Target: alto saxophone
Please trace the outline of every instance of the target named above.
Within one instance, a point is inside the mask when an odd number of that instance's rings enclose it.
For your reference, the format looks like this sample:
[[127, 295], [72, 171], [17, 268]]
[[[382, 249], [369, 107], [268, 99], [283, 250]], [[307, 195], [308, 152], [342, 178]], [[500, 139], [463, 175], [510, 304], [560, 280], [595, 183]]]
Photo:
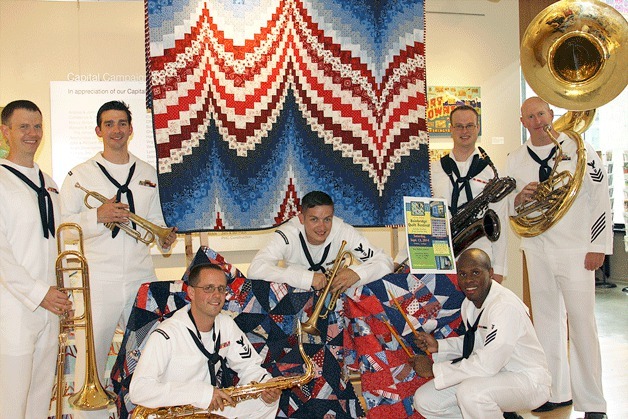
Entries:
[[[241, 386], [236, 386], [220, 389], [231, 397], [236, 404], [247, 399], [258, 398], [265, 389], [278, 389], [282, 390], [306, 384], [314, 377], [315, 373], [313, 364], [310, 358], [305, 353], [302, 343], [302, 335], [300, 322], [297, 322], [297, 327], [298, 347], [305, 364], [305, 369], [304, 374], [297, 376], [280, 377], [274, 380], [263, 383], [257, 383], [253, 382], [249, 384]], [[133, 411], [131, 419], [176, 419], [174, 418], [215, 419], [223, 417], [206, 409], [197, 408], [191, 405], [176, 406], [153, 408], [149, 408], [142, 406], [137, 406]]]

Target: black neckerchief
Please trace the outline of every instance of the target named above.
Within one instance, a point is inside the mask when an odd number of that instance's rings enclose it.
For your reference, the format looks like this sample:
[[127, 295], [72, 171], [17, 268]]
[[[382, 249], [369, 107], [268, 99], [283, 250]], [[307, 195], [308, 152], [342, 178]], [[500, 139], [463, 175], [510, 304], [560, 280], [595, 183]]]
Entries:
[[[118, 188], [116, 195], [117, 202], [121, 202], [121, 196], [123, 193], [126, 194], [130, 212], [135, 213], [134, 203], [132, 190], [128, 188], [128, 186], [135, 171], [136, 163], [133, 163], [129, 171], [129, 174], [124, 185], [122, 185], [113, 178], [108, 172], [104, 166], [97, 162], [96, 163], [99, 167], [103, 173], [109, 180], [112, 184]], [[120, 229], [117, 226], [112, 229], [112, 238], [116, 237]], [[133, 222], [131, 223], [134, 230], [136, 228], [136, 224]]]
[[319, 263], [314, 263], [310, 254], [305, 240], [301, 232], [300, 231], [299, 236], [302, 248], [310, 266], [308, 270], [316, 272], [320, 270], [323, 274], [326, 271], [323, 265], [328, 255], [330, 249], [331, 243], [330, 243], [325, 247], [324, 252], [321, 259]]
[[453, 187], [450, 205], [450, 210], [453, 216], [458, 212], [458, 202], [460, 193], [464, 188], [468, 202], [470, 202], [473, 198], [470, 182], [471, 179], [483, 171], [489, 162], [483, 159], [476, 153], [473, 157], [470, 167], [465, 176], [461, 176], [456, 162], [448, 155], [441, 158], [440, 162], [443, 169], [449, 178]]
[[547, 158], [541, 159], [528, 145], [527, 150], [530, 156], [534, 161], [540, 165], [539, 170], [539, 181], [542, 182], [548, 179], [552, 169], [548, 164], [549, 160], [553, 157], [557, 150], [556, 146], [553, 147]]
[[[210, 374], [210, 378], [212, 386], [220, 388], [228, 387], [232, 386], [232, 381], [230, 376], [227, 371], [226, 360], [219, 355], [220, 341], [220, 332], [216, 338], [215, 325], [212, 328], [212, 338], [214, 342], [214, 353], [209, 353], [202, 343], [200, 331], [199, 331], [192, 314], [191, 309], [188, 312], [189, 317], [195, 328], [196, 332], [195, 334], [189, 327], [188, 330], [198, 348], [208, 360], [208, 367]], [[215, 365], [220, 361], [220, 367], [221, 375], [217, 376], [215, 370]]]
[[463, 351], [462, 356], [452, 360], [452, 363], [457, 363], [463, 359], [467, 359], [472, 354], [475, 340], [475, 333], [477, 330], [480, 318], [483, 311], [483, 309], [478, 315], [476, 320], [472, 326], [468, 321], [466, 323], [467, 329], [464, 335], [463, 346]]
[[49, 234], [53, 237], [55, 237], [55, 230], [54, 211], [50, 194], [46, 188], [43, 174], [40, 169], [39, 172], [40, 187], [38, 187], [25, 175], [16, 169], [3, 163], [3, 166], [24, 182], [28, 186], [36, 192], [37, 196], [40, 216], [44, 238], [49, 239]]

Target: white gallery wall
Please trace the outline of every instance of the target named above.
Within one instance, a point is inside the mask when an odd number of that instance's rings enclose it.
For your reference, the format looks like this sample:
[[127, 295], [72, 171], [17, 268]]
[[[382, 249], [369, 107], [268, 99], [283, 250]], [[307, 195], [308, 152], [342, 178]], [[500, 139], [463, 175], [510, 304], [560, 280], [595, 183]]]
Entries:
[[[83, 81], [131, 79], [144, 79], [144, 10], [142, 1], [56, 1], [0, 0], [0, 107], [15, 99], [30, 99], [41, 107], [44, 117], [44, 140], [37, 157], [37, 163], [48, 173], [52, 172], [52, 148], [55, 139], [50, 137], [50, 81]], [[504, 167], [506, 155], [521, 143], [521, 130], [519, 120], [520, 87], [518, 38], [518, 0], [426, 0], [426, 37], [427, 81], [429, 85], [480, 86], [482, 98], [482, 136], [480, 144], [492, 157], [498, 168]], [[223, 245], [239, 267], [245, 267], [255, 250], [237, 251], [240, 233], [229, 233], [220, 238], [210, 237], [210, 245], [220, 252]], [[183, 246], [181, 242], [169, 258], [155, 257], [161, 279], [175, 279], [184, 269]], [[521, 258], [516, 237], [509, 233], [512, 238], [509, 255], [509, 273], [506, 285], [521, 296]], [[388, 251], [394, 249], [389, 235], [383, 228], [367, 232], [369, 238]], [[448, 148], [452, 140], [443, 136], [431, 139], [434, 148]], [[245, 240], [263, 243], [264, 234], [245, 235]]]

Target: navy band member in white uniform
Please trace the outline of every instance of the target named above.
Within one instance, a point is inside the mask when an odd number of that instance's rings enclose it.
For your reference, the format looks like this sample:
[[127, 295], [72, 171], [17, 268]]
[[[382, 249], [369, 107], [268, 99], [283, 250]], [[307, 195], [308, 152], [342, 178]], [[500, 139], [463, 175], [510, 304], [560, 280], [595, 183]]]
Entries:
[[529, 410], [549, 399], [551, 380], [544, 354], [529, 317], [527, 308], [515, 294], [491, 279], [493, 272], [488, 255], [480, 249], [468, 249], [460, 255], [457, 264], [457, 274], [460, 287], [466, 297], [462, 304], [461, 315], [467, 326], [467, 333], [463, 336], [437, 340], [429, 334], [421, 331], [415, 341], [418, 347], [433, 354], [434, 362], [426, 355], [417, 355], [412, 359], [413, 367], [419, 376], [434, 379], [419, 387], [414, 396], [414, 406], [425, 418], [489, 418], [518, 417], [513, 413], [503, 414], [520, 410]]
[[[120, 318], [124, 326], [129, 316], [137, 291], [142, 283], [157, 281], [149, 246], [136, 240], [124, 232], [107, 228], [104, 223], [118, 222], [123, 223], [128, 222], [130, 211], [155, 224], [164, 226], [159, 198], [156, 173], [153, 167], [132, 155], [128, 150], [128, 141], [133, 132], [130, 111], [125, 103], [113, 100], [101, 106], [97, 113], [96, 135], [102, 138], [104, 149], [89, 160], [72, 169], [64, 181], [61, 191], [62, 220], [78, 223], [83, 228], [85, 252], [90, 274], [91, 301], [96, 357], [101, 383], [105, 382], [105, 368], [111, 342]], [[76, 382], [83, 383], [84, 352], [78, 345], [84, 345], [84, 339], [77, 335], [77, 350]], [[77, 182], [83, 187], [109, 198], [109, 202], [103, 204], [92, 198], [88, 201], [95, 209], [88, 209], [84, 203], [85, 192], [75, 187]], [[85, 417], [109, 417], [106, 410], [92, 412], [75, 411], [75, 415]], [[173, 231], [163, 243], [157, 244], [165, 252], [177, 237]]]
[[188, 293], [191, 304], [174, 313], [172, 317], [166, 320], [151, 334], [141, 355], [130, 385], [130, 398], [133, 403], [150, 408], [183, 405], [191, 405], [200, 409], [207, 409], [223, 417], [272, 418], [276, 416], [281, 389], [265, 389], [258, 398], [242, 401], [234, 406], [226, 406], [233, 401], [221, 388], [233, 386], [226, 374], [226, 365], [238, 374], [238, 385], [246, 385], [253, 381], [267, 382], [273, 377], [261, 366], [262, 360], [244, 333], [228, 315], [220, 312], [225, 302], [227, 278], [219, 266], [207, 263], [193, 267], [189, 276]]
[[[446, 199], [452, 216], [466, 204], [481, 193], [490, 180], [494, 178], [494, 173], [487, 161], [482, 159], [476, 145], [480, 129], [478, 113], [472, 106], [462, 105], [455, 108], [450, 114], [450, 129], [453, 141], [453, 147], [450, 153], [431, 165], [431, 180], [433, 197]], [[489, 208], [496, 212], [499, 218], [501, 226], [501, 233], [498, 239], [492, 243], [485, 235], [472, 243], [470, 247], [483, 249], [490, 257], [495, 272], [494, 279], [501, 283], [507, 272], [507, 238], [508, 212], [507, 201], [504, 199], [498, 202], [489, 204]], [[398, 264], [407, 257], [407, 251], [404, 245], [395, 260]]]
[[[586, 412], [586, 419], [603, 418], [606, 408], [601, 379], [601, 358], [594, 310], [595, 298], [595, 270], [603, 265], [604, 255], [612, 253], [612, 230], [608, 181], [602, 162], [591, 146], [585, 143], [587, 159], [586, 173], [579, 192], [572, 206], [563, 218], [546, 231], [535, 237], [521, 239], [521, 247], [525, 254], [530, 286], [532, 310], [536, 331], [546, 353], [552, 376], [552, 395], [550, 402], [540, 407], [537, 411], [548, 411], [574, 402], [574, 410]], [[530, 199], [540, 180], [546, 179], [553, 164], [554, 146], [543, 127], [552, 124], [554, 114], [546, 102], [536, 96], [524, 101], [521, 110], [521, 121], [530, 134], [529, 140], [508, 156], [507, 174], [515, 178], [517, 183], [516, 194], [511, 195], [511, 215], [515, 214], [514, 207]], [[577, 160], [575, 142], [564, 135], [552, 130], [568, 159], [559, 164], [559, 171], [568, 169], [573, 173]], [[569, 330], [569, 352], [567, 346], [567, 318]]]
[[57, 251], [55, 227], [59, 216], [57, 186], [51, 178], [42, 172], [34, 161], [35, 154], [41, 142], [43, 133], [41, 110], [33, 103], [26, 100], [17, 100], [6, 105], [1, 114], [1, 130], [10, 148], [7, 158], [0, 161], [0, 416], [8, 418], [47, 418], [54, 380], [59, 328], [59, 316], [72, 308], [67, 295], [56, 289], [55, 266]]
[[[364, 285], [380, 278], [392, 272], [393, 263], [391, 257], [384, 253], [382, 249], [375, 247], [353, 227], [334, 215], [334, 204], [330, 196], [324, 192], [311, 191], [302, 198], [302, 212], [280, 227], [272, 237], [267, 245], [258, 252], [252, 261], [247, 273], [249, 278], [261, 279], [279, 283], [285, 283], [299, 289], [308, 290], [312, 288], [319, 290], [325, 287], [326, 283], [325, 271], [331, 267], [340, 248], [342, 240], [348, 241], [344, 250], [351, 252], [360, 263], [341, 269], [338, 273], [330, 290], [344, 292], [349, 288]], [[285, 263], [285, 267], [278, 266], [279, 262]]]

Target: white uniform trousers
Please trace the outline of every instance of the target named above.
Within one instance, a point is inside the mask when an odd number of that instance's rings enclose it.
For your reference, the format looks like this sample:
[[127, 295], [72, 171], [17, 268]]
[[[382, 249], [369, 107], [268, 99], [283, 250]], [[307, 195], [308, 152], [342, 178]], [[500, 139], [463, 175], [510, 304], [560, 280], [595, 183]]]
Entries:
[[503, 418], [503, 412], [513, 412], [519, 410], [530, 410], [539, 406], [548, 400], [550, 391], [548, 386], [540, 386], [533, 382], [525, 374], [510, 372], [501, 372], [491, 377], [476, 377], [467, 379], [457, 385], [440, 390], [435, 389], [433, 380], [426, 383], [416, 390], [413, 403], [415, 409], [427, 419], [440, 418], [499, 419]]
[[[525, 253], [529, 279], [533, 319], [535, 330], [545, 353], [552, 378], [552, 393], [550, 402], [562, 402], [571, 400], [573, 393], [574, 410], [586, 412], [606, 412], [606, 402], [603, 395], [601, 358], [595, 314], [595, 273], [584, 268], [585, 253], [581, 252], [534, 250], [526, 249]], [[569, 347], [567, 343], [567, 317], [569, 330]]]
[[[127, 281], [107, 281], [100, 278], [96, 279], [90, 279], [91, 304], [94, 335], [95, 356], [101, 383], [106, 388], [109, 377], [105, 375], [107, 361], [112, 341], [117, 326], [119, 323], [124, 331], [138, 290], [141, 284], [151, 280]], [[85, 356], [85, 338], [83, 330], [78, 330], [75, 334], [77, 353], [77, 357], [75, 369], [75, 389], [80, 389], [84, 382], [86, 357]], [[107, 409], [92, 411], [73, 409], [74, 419], [108, 419], [110, 415]]]
[[0, 306], [0, 337], [0, 418], [46, 418], [48, 414], [54, 381], [56, 364], [56, 358], [58, 351], [58, 334], [59, 318], [53, 314], [40, 307], [33, 312], [21, 304], [9, 304], [5, 299]]

